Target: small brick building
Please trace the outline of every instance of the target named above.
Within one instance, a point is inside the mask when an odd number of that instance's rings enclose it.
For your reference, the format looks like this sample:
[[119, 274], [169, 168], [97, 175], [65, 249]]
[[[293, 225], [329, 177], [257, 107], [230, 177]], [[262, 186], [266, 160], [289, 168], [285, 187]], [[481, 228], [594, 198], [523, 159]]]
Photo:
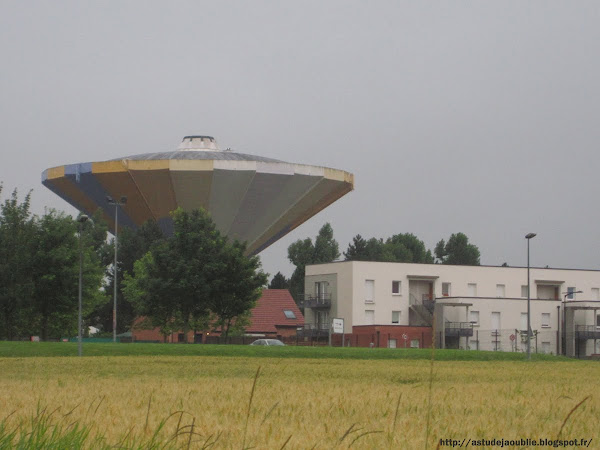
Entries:
[[[294, 336], [298, 328], [304, 326], [304, 318], [287, 289], [264, 289], [251, 313], [250, 324], [246, 329], [246, 334], [251, 335], [272, 338]], [[184, 332], [173, 332], [165, 338], [160, 332], [158, 328], [152, 329], [143, 329], [140, 324], [143, 319], [139, 318], [134, 323], [132, 330], [133, 342], [165, 342], [172, 343], [185, 341]], [[188, 332], [187, 342], [201, 343], [206, 341], [206, 336], [220, 336], [220, 330], [197, 330]]]

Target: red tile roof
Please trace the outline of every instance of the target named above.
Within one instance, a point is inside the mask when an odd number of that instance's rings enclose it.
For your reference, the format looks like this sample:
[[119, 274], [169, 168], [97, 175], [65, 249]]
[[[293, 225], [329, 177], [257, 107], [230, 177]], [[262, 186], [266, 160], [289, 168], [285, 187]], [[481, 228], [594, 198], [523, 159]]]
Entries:
[[[247, 333], [273, 333], [277, 332], [277, 327], [299, 327], [304, 325], [304, 318], [288, 290], [286, 289], [264, 289], [261, 297], [257, 302], [255, 307], [251, 312], [251, 325], [245, 328]], [[284, 310], [291, 310], [297, 319], [289, 319], [285, 317]]]

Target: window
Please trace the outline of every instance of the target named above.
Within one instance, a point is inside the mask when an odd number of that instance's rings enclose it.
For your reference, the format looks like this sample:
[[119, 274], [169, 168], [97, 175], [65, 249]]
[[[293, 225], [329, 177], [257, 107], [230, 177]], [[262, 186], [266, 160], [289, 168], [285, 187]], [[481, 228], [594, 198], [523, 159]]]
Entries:
[[468, 286], [468, 296], [472, 297], [476, 297], [477, 295], [477, 284], [475, 283], [469, 283]]
[[596, 318], [596, 327], [599, 328], [600, 328], [600, 315], [597, 315]]
[[410, 348], [419, 348], [419, 339], [412, 339], [410, 343]]
[[497, 284], [496, 287], [496, 297], [500, 298], [504, 298], [506, 297], [505, 292], [505, 285], [503, 284]]
[[388, 348], [397, 348], [397, 339], [391, 338], [388, 341]]
[[296, 319], [296, 317], [295, 313], [291, 310], [283, 310], [284, 314], [287, 319]]
[[571, 300], [575, 298], [575, 292], [576, 288], [574, 287], [568, 287], [567, 290], [568, 294], [566, 298]]
[[374, 285], [375, 281], [373, 280], [365, 280], [365, 303], [374, 303], [374, 289], [375, 291]]
[[318, 300], [325, 300], [327, 292], [327, 287], [328, 283], [324, 281], [320, 281], [315, 283], [315, 295]]
[[527, 313], [521, 313], [520, 316], [521, 321], [520, 319], [521, 324], [520, 329], [522, 331], [527, 331]]
[[592, 296], [592, 300], [600, 300], [600, 288], [592, 288], [591, 291]]
[[399, 281], [392, 281], [392, 294], [397, 295], [401, 295], [401, 282]]
[[500, 330], [501, 328], [500, 315], [502, 314], [499, 312], [492, 312], [491, 315], [491, 320], [492, 330]]
[[442, 296], [443, 296], [447, 297], [451, 295], [451, 283], [442, 283]]
[[469, 318], [470, 322], [473, 323], [474, 326], [479, 326], [479, 311], [475, 311], [473, 310], [469, 312], [470, 317]]
[[542, 313], [542, 327], [549, 328], [550, 326], [550, 313]]
[[374, 310], [365, 310], [365, 324], [368, 325], [373, 325], [374, 323]]
[[526, 298], [528, 297], [528, 286], [526, 285], [522, 285], [521, 288], [521, 297]]
[[399, 324], [400, 320], [401, 311], [392, 311], [392, 324]]

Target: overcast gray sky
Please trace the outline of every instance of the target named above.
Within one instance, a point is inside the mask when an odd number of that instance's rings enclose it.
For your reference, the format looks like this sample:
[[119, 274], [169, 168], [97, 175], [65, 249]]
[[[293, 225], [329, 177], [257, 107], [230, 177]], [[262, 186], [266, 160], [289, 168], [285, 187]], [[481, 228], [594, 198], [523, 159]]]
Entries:
[[440, 239], [462, 230], [480, 249], [482, 264], [526, 265], [526, 232], [539, 234], [531, 243], [532, 265], [600, 269], [600, 213], [598, 207], [598, 173], [600, 166], [600, 2], [505, 1], [487, 2], [356, 1], [248, 2], [209, 1], [29, 2], [1, 0], [0, 15], [0, 139], [3, 198], [16, 187], [23, 193], [33, 187], [33, 211], [41, 214], [47, 205], [73, 214], [75, 210], [39, 183], [44, 168], [71, 163], [104, 160], [138, 153], [174, 150], [185, 134], [214, 135], [222, 148], [294, 162], [333, 167], [355, 173], [355, 189], [260, 254], [266, 272], [292, 274], [286, 247], [295, 240], [315, 235], [324, 222], [331, 222], [342, 252], [354, 235], [385, 237], [402, 232], [413, 232], [431, 248]]

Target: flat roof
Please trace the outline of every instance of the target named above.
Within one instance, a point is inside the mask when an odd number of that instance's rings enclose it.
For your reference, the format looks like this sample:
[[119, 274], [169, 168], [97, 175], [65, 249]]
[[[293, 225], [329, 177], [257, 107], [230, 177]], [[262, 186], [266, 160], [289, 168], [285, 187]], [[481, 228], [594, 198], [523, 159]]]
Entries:
[[[527, 266], [517, 266], [479, 265], [458, 265], [436, 264], [419, 263], [409, 262], [397, 262], [375, 261], [351, 260], [339, 260], [327, 263], [307, 264], [307, 266], [316, 266], [328, 264], [351, 263], [368, 263], [391, 264], [417, 264], [425, 266], [448, 266], [459, 267], [482, 268], [518, 269], [527, 269]], [[530, 269], [543, 270], [557, 270], [580, 271], [600, 272], [600, 269], [583, 269], [579, 268], [545, 267], [530, 266]]]

